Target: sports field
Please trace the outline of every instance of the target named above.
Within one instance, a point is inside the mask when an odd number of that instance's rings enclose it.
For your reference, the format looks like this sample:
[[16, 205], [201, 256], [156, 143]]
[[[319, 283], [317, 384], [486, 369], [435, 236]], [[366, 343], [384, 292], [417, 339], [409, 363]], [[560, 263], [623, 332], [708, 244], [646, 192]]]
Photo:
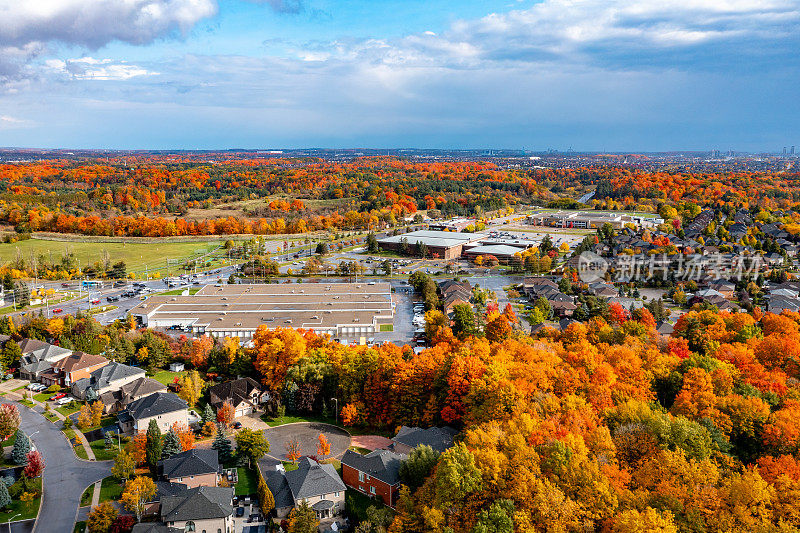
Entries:
[[82, 266], [103, 260], [104, 252], [108, 254], [112, 263], [121, 260], [125, 261], [129, 272], [143, 271], [146, 266], [149, 271], [166, 271], [168, 258], [172, 264], [172, 271], [176, 268], [176, 261], [199, 257], [219, 246], [220, 241], [176, 242], [137, 243], [129, 242], [67, 242], [44, 240], [34, 238], [14, 243], [0, 243], [0, 264], [13, 260], [19, 251], [28, 263], [31, 258], [31, 253], [35, 257], [43, 253], [49, 260], [58, 261], [67, 250], [71, 251]]

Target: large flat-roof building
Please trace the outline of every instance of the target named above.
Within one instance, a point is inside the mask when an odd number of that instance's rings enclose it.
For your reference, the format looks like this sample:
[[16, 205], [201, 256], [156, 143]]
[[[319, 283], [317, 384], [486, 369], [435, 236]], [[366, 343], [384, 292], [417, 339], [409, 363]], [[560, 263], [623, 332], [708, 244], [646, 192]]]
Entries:
[[295, 284], [207, 285], [195, 294], [183, 296], [155, 295], [131, 309], [130, 314], [145, 326], [156, 328], [180, 326], [196, 335], [208, 334], [214, 337], [237, 337], [247, 342], [259, 326], [264, 325], [271, 329], [281, 327], [301, 328], [323, 334], [330, 334], [334, 339], [347, 343], [353, 342], [366, 343], [384, 325], [393, 325], [394, 306], [390, 284], [370, 282], [354, 283], [322, 283]]
[[408, 253], [414, 255], [417, 243], [421, 243], [426, 246], [431, 257], [435, 254], [441, 259], [455, 259], [461, 256], [464, 245], [484, 239], [485, 235], [473, 233], [462, 233], [443, 231], [421, 230], [398, 235], [386, 237], [378, 240], [380, 247], [386, 250], [402, 252], [404, 247], [404, 242], [408, 249]]
[[639, 227], [655, 226], [662, 223], [664, 219], [634, 215], [636, 214], [594, 211], [559, 211], [557, 212], [539, 212], [527, 217], [528, 223], [536, 225], [563, 228], [594, 229], [599, 228], [608, 223], [615, 229], [622, 229], [627, 223]]

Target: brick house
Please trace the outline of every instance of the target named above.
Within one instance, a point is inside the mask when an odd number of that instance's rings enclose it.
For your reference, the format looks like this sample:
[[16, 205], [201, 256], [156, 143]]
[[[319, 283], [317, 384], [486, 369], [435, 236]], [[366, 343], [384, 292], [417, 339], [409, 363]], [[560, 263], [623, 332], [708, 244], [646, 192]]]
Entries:
[[347, 486], [371, 497], [378, 499], [388, 506], [394, 508], [396, 504], [401, 484], [399, 474], [400, 465], [407, 459], [407, 455], [396, 453], [389, 450], [376, 450], [364, 455], [347, 449], [341, 461], [342, 467], [342, 479]]
[[105, 357], [76, 351], [65, 357], [53, 362], [49, 369], [44, 370], [39, 376], [41, 382], [46, 385], [50, 386], [54, 384], [69, 387], [78, 380], [90, 377], [91, 373], [107, 365], [110, 362]]
[[159, 462], [159, 472], [162, 478], [168, 482], [184, 484], [188, 488], [195, 488], [201, 486], [207, 486], [214, 487], [218, 486], [220, 468], [217, 451], [213, 449], [191, 449], [175, 455]]
[[259, 410], [262, 403], [269, 401], [269, 393], [263, 390], [259, 383], [248, 377], [221, 383], [210, 388], [209, 393], [210, 403], [215, 410], [219, 410], [226, 401], [230, 402], [234, 408], [236, 418], [250, 414]]

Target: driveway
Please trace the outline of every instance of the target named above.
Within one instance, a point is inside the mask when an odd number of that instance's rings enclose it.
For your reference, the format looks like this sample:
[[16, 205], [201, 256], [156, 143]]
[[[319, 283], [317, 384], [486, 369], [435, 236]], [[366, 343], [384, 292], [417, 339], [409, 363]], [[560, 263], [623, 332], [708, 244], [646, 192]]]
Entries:
[[351, 445], [357, 447], [366, 449], [372, 451], [380, 449], [388, 449], [393, 441], [385, 437], [377, 435], [363, 435], [359, 436], [354, 436], [352, 439]]
[[264, 435], [270, 443], [270, 453], [266, 456], [275, 460], [286, 461], [286, 444], [291, 438], [296, 438], [300, 445], [300, 454], [304, 456], [317, 455], [318, 437], [322, 433], [327, 437], [330, 444], [331, 452], [326, 458], [341, 458], [350, 445], [351, 441], [350, 435], [342, 429], [329, 424], [309, 422], [301, 422], [274, 427], [264, 430]]
[[43, 497], [38, 518], [33, 533], [61, 533], [71, 530], [75, 521], [82, 493], [90, 485], [110, 475], [112, 461], [85, 461], [77, 458], [63, 433], [53, 424], [39, 414], [13, 401], [4, 401], [18, 406], [21, 417], [21, 427], [31, 438], [37, 449], [42, 455], [46, 465], [43, 478]]

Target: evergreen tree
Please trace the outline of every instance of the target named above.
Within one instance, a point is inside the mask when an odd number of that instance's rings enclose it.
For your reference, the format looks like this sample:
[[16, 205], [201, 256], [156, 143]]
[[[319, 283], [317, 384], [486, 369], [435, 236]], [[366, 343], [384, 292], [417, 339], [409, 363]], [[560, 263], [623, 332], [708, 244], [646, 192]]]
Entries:
[[217, 429], [217, 433], [211, 447], [217, 451], [219, 462], [223, 464], [230, 462], [233, 457], [233, 449], [231, 440], [226, 436], [223, 425], [218, 425]]
[[12, 461], [14, 464], [22, 466], [27, 464], [27, 455], [31, 450], [31, 445], [30, 440], [26, 434], [21, 430], [17, 430], [14, 445], [11, 456]]
[[[19, 345], [13, 340], [8, 340], [0, 353], [0, 362], [4, 371], [18, 363], [22, 355]], [[8, 325], [8, 322], [0, 319], [0, 325], [4, 324]], [[2, 328], [0, 328], [0, 333], [2, 333]]]
[[146, 462], [154, 472], [161, 455], [162, 449], [162, 435], [157, 423], [154, 419], [151, 419], [146, 434], [146, 445], [145, 449], [146, 453]]
[[166, 459], [182, 451], [181, 443], [176, 433], [175, 433], [172, 428], [165, 434], [163, 441], [163, 445], [161, 453], [161, 460]]
[[0, 483], [0, 509], [4, 509], [8, 507], [12, 502], [12, 500], [7, 487], [5, 483]]
[[209, 422], [216, 422], [216, 416], [210, 404], [206, 404], [203, 412], [202, 419], [202, 424], [204, 425]]

